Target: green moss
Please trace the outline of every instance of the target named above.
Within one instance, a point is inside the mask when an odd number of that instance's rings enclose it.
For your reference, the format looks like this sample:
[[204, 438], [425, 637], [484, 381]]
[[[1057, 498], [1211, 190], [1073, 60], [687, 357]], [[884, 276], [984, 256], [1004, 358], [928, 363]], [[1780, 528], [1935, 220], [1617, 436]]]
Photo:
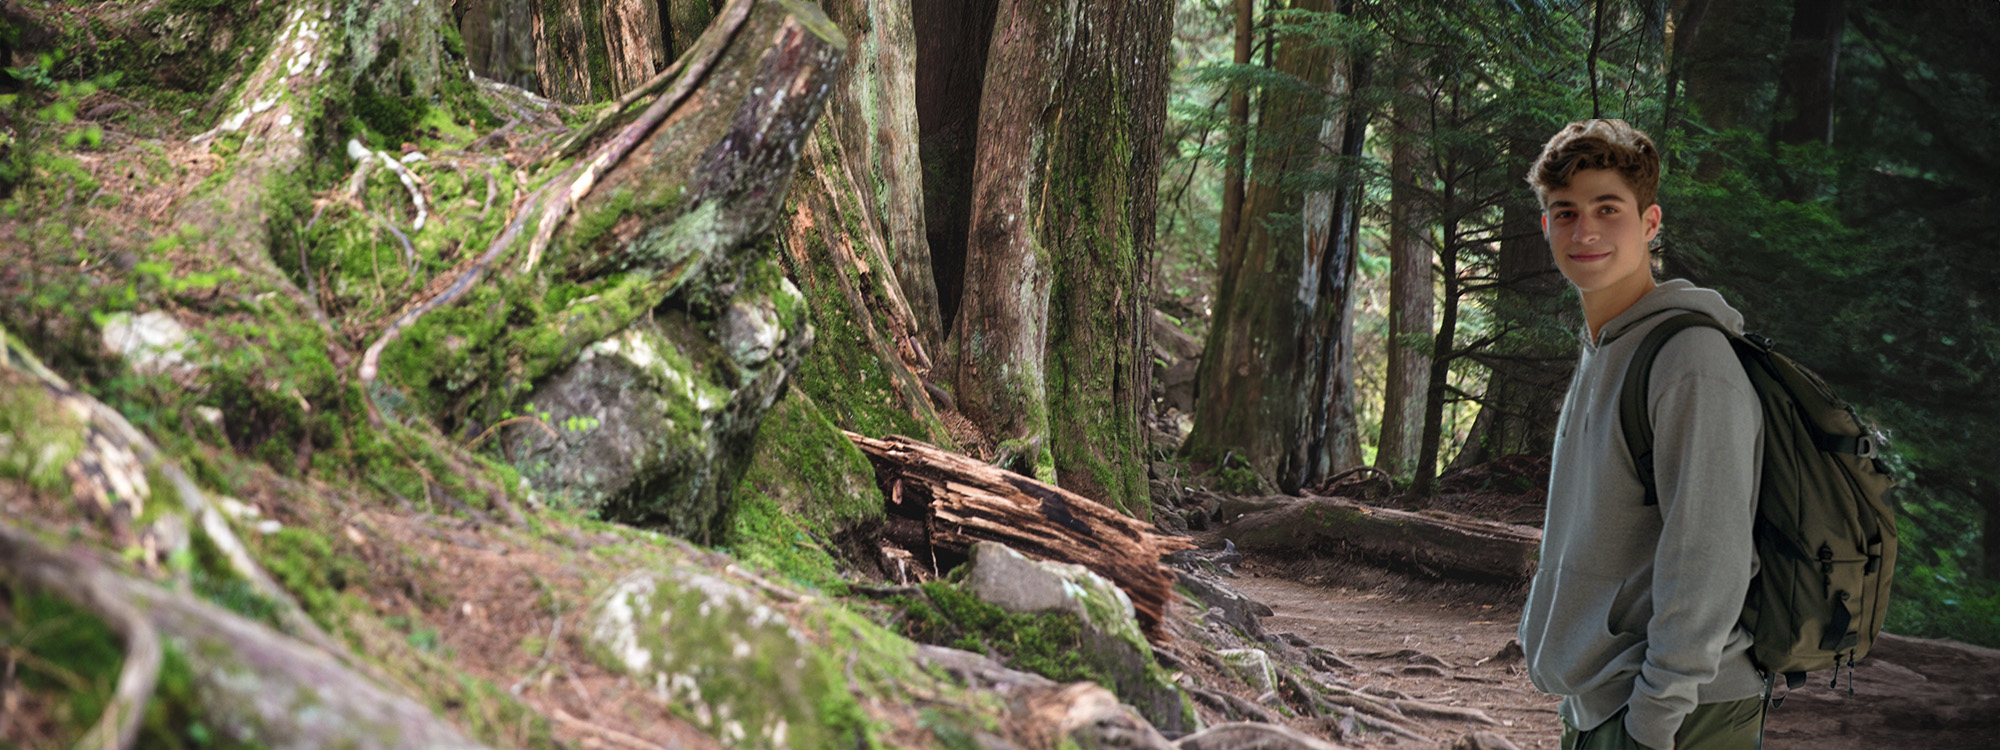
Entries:
[[751, 461], [742, 488], [770, 496], [807, 529], [822, 538], [831, 537], [856, 526], [884, 519], [884, 500], [875, 482], [874, 469], [864, 454], [830, 423], [809, 396], [793, 388], [772, 407], [759, 427]]
[[365, 585], [368, 573], [360, 563], [348, 555], [336, 553], [329, 538], [311, 531], [295, 527], [285, 527], [273, 533], [257, 535], [250, 538], [258, 559], [277, 582], [293, 595], [303, 610], [324, 628], [333, 629], [340, 620], [344, 601], [341, 592], [351, 585]]
[[10, 377], [0, 381], [0, 478], [18, 479], [41, 491], [55, 492], [67, 489], [70, 484], [64, 470], [82, 451], [86, 427], [81, 419], [49, 398], [45, 387], [36, 382]]
[[1090, 664], [1082, 651], [1084, 623], [1073, 613], [1014, 614], [987, 603], [949, 583], [936, 581], [923, 584], [924, 599], [900, 598], [892, 603], [905, 610], [904, 634], [916, 641], [987, 654], [1017, 669], [1032, 672], [1060, 682], [1091, 681], [1107, 686], [1114, 683]]
[[739, 487], [731, 519], [729, 549], [739, 561], [757, 569], [772, 571], [792, 581], [825, 590], [838, 591], [845, 586], [839, 572], [843, 566], [829, 552], [830, 540], [812, 533], [793, 516], [785, 513], [777, 502], [747, 484]]
[[1254, 495], [1261, 494], [1262, 482], [1255, 472], [1249, 468], [1231, 467], [1220, 471], [1217, 485], [1218, 489], [1227, 494], [1238, 495]]

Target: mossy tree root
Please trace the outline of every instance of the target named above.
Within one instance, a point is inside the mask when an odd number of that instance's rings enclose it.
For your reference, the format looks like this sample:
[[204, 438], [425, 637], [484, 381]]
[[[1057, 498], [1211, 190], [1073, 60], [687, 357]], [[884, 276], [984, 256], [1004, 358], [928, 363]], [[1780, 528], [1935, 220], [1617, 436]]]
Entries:
[[124, 748], [134, 733], [161, 660], [161, 639], [171, 643], [183, 653], [203, 655], [190, 661], [198, 712], [216, 733], [236, 742], [275, 748], [482, 748], [413, 700], [384, 691], [375, 682], [341, 666], [331, 653], [286, 637], [211, 604], [115, 572], [88, 554], [58, 552], [11, 525], [0, 523], [0, 567], [104, 617], [113, 628], [125, 631], [129, 648], [116, 706]]
[[[92, 451], [123, 453], [136, 459], [136, 471], [154, 470], [167, 482], [165, 490], [171, 491], [182, 503], [177, 513], [192, 520], [234, 574], [276, 606], [276, 620], [286, 632], [336, 655], [347, 651], [302, 610], [294, 599], [260, 566], [207, 495], [174, 462], [166, 460], [155, 444], [138, 430], [117, 411], [71, 386], [68, 382], [42, 365], [36, 356], [0, 331], [0, 339], [5, 339], [5, 357], [0, 357], [0, 371], [14, 369], [40, 382], [51, 398], [82, 418]], [[165, 559], [188, 549], [192, 540], [183, 533], [178, 539], [165, 539], [158, 554]], [[112, 461], [99, 462], [107, 467]]]
[[157, 630], [124, 598], [103, 582], [107, 574], [86, 557], [56, 555], [24, 532], [0, 523], [0, 568], [28, 585], [63, 598], [94, 615], [125, 640], [126, 655], [116, 689], [101, 717], [75, 746], [87, 750], [131, 748], [136, 740], [146, 705], [157, 682], [163, 658]]

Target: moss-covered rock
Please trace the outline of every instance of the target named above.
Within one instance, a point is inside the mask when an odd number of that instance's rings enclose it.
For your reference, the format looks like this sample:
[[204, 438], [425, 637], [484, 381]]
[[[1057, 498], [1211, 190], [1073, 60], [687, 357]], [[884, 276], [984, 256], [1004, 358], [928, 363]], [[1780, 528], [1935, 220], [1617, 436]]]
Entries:
[[1178, 734], [1194, 729], [1192, 706], [1155, 662], [1150, 645], [1139, 629], [1130, 600], [1116, 585], [1080, 565], [1030, 560], [1004, 545], [983, 542], [975, 544], [963, 573], [963, 588], [987, 603], [1016, 614], [1068, 613], [1081, 619], [1079, 653], [1093, 676], [1163, 731]]
[[737, 507], [728, 544], [739, 559], [777, 571], [792, 579], [823, 587], [834, 584], [843, 565], [833, 554], [834, 546], [852, 540], [885, 518], [884, 501], [867, 458], [823, 415], [811, 398], [797, 388], [789, 388], [763, 421], [753, 445], [750, 466], [737, 490]]
[[813, 335], [804, 320], [798, 291], [767, 261], [759, 261], [743, 284], [736, 285], [714, 306], [662, 307], [617, 335], [590, 346], [573, 366], [536, 390], [525, 408], [551, 430], [521, 426], [508, 433], [515, 464], [529, 480], [556, 500], [629, 522], [660, 526], [709, 543], [722, 539], [732, 494], [746, 467], [755, 432]]
[[758, 748], [855, 746], [855, 737], [844, 731], [838, 714], [855, 709], [838, 668], [785, 615], [736, 583], [701, 570], [678, 568], [632, 572], [611, 585], [592, 609], [588, 637], [599, 661], [649, 686], [677, 712], [730, 747]]

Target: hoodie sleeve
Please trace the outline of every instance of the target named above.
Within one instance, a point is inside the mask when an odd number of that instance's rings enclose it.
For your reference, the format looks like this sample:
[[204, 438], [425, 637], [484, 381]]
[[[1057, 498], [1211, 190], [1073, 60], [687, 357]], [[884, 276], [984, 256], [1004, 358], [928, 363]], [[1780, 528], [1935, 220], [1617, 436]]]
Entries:
[[1655, 360], [1650, 410], [1654, 432], [1654, 464], [1662, 526], [1653, 569], [1653, 613], [1647, 625], [1645, 658], [1635, 683], [1624, 725], [1632, 737], [1648, 747], [1666, 750], [1685, 717], [1696, 707], [1697, 688], [1717, 677], [1721, 655], [1739, 618], [1755, 565], [1752, 537], [1761, 460], [1762, 412], [1750, 382], [1725, 335], [1711, 329], [1693, 329], [1674, 337]]

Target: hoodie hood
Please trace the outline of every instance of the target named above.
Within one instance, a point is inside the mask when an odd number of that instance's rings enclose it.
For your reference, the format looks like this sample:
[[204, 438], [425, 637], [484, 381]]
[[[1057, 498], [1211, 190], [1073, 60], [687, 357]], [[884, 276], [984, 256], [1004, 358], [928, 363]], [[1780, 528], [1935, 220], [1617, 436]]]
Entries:
[[1640, 322], [1667, 310], [1685, 310], [1703, 313], [1715, 319], [1727, 329], [1740, 335], [1743, 331], [1743, 316], [1726, 302], [1722, 296], [1713, 290], [1698, 287], [1684, 279], [1674, 279], [1663, 282], [1605, 325], [1598, 341], [1591, 341], [1588, 325], [1581, 327], [1580, 336], [1585, 347], [1594, 349], [1608, 344], [1632, 329]]

